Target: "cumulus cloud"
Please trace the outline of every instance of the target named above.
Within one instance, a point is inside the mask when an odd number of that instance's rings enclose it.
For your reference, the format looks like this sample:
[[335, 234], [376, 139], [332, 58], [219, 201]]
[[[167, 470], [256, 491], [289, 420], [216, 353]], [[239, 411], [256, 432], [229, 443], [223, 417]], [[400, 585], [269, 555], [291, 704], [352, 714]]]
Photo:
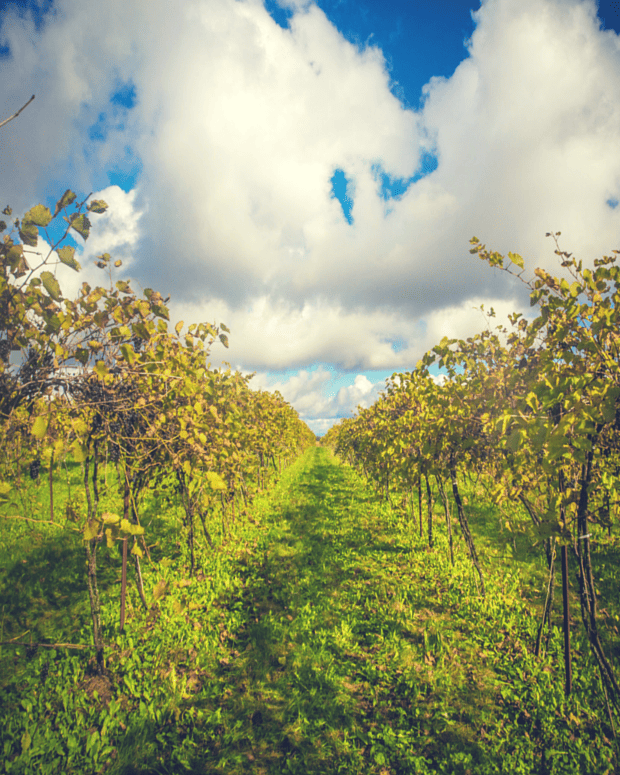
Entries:
[[[599, 29], [594, 0], [482, 0], [464, 59], [450, 78], [433, 78], [423, 88], [424, 103], [418, 112], [405, 108], [393, 94], [384, 55], [376, 46], [358, 47], [347, 41], [314, 3], [286, 0], [292, 13], [289, 30], [278, 27], [259, 0], [189, 0], [173, 7], [163, 0], [132, 4], [117, 0], [58, 0], [40, 30], [10, 7], [4, 17], [0, 40], [12, 53], [1, 61], [0, 102], [11, 113], [34, 91], [38, 97], [23, 115], [4, 128], [0, 182], [16, 211], [27, 209], [51, 186], [56, 197], [66, 186], [104, 189], [108, 168], [138, 161], [143, 168], [136, 189], [127, 195], [109, 188], [97, 192], [116, 213], [97, 220], [87, 251], [117, 254], [136, 281], [172, 294], [174, 315], [186, 320], [224, 321], [233, 331], [228, 359], [248, 370], [303, 369], [280, 390], [317, 423], [373, 394], [360, 373], [368, 369], [408, 370], [443, 336], [470, 336], [486, 324], [474, 306], [494, 306], [498, 314], [528, 307], [524, 289], [469, 254], [469, 239], [475, 234], [492, 249], [522, 253], [529, 275], [537, 264], [559, 271], [547, 231], [562, 231], [561, 246], [587, 262], [618, 247], [620, 185], [620, 42], [616, 33]], [[436, 153], [439, 166], [388, 203], [380, 196], [377, 165], [393, 178], [409, 179], [419, 171], [425, 151]], [[307, 368], [320, 360], [357, 375], [341, 397], [326, 398], [330, 377]], [[343, 169], [353, 193], [350, 225], [330, 189], [334, 170]], [[109, 100], [122, 87], [135, 90], [134, 107]]]
[[359, 407], [368, 407], [374, 403], [385, 388], [385, 382], [372, 383], [363, 373], [356, 375], [352, 385], [342, 387], [335, 392], [329, 390], [333, 374], [322, 366], [313, 371], [302, 369], [296, 375], [284, 380], [271, 380], [263, 373], [257, 373], [249, 385], [254, 389], [267, 389], [280, 392], [286, 400], [294, 406], [303, 420], [319, 435], [323, 435], [337, 419], [350, 415]]

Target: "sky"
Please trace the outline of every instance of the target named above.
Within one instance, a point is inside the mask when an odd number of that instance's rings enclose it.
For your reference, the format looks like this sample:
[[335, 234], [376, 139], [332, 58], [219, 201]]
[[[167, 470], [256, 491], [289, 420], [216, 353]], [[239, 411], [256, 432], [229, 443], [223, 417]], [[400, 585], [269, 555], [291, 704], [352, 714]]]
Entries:
[[150, 286], [169, 296], [173, 321], [224, 323], [231, 329], [229, 350], [214, 345], [210, 359], [213, 368], [225, 361], [243, 373], [256, 372], [252, 387], [280, 391], [317, 435], [376, 400], [390, 374], [410, 370], [443, 336], [468, 338], [489, 324], [480, 306], [495, 308], [499, 324], [514, 310], [532, 317], [526, 287], [468, 253], [473, 235], [490, 249], [523, 255], [528, 279], [537, 265], [559, 274], [555, 245], [545, 233], [561, 231], [560, 246], [588, 264], [620, 246], [620, 2], [585, 0], [264, 0], [33, 0], [17, 3], [0, 0], [0, 121], [10, 116], [35, 93], [35, 100], [0, 132], [0, 203], [21, 214], [39, 201], [52, 206], [67, 188], [109, 202], [109, 212], [93, 218], [93, 232], [84, 247], [80, 277], [62, 266], [57, 273], [68, 296], [85, 280], [102, 285], [106, 279], [91, 261], [103, 251], [124, 262], [118, 279], [132, 279], [135, 290]]

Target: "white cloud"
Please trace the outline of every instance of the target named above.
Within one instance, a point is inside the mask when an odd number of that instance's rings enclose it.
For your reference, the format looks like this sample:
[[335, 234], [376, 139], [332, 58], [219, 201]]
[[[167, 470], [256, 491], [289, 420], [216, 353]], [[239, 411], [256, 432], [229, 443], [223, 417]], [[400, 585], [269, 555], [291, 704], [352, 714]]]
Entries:
[[[620, 198], [620, 46], [616, 33], [599, 29], [593, 0], [483, 0], [466, 57], [450, 78], [433, 78], [424, 88], [426, 102], [419, 113], [404, 108], [392, 93], [382, 51], [350, 45], [315, 5], [288, 0], [294, 12], [287, 31], [275, 24], [259, 0], [187, 0], [172, 11], [168, 1], [56, 0], [55, 13], [39, 31], [9, 9], [1, 30], [14, 55], [1, 61], [0, 100], [7, 115], [35, 92], [37, 100], [3, 130], [2, 190], [17, 212], [39, 201], [48, 182], [91, 191], [93, 178], [131, 150], [143, 161], [138, 189], [129, 196], [110, 189], [95, 195], [108, 200], [115, 214], [95, 219], [86, 254], [106, 251], [125, 260], [127, 271], [141, 283], [172, 294], [174, 314], [185, 320], [224, 321], [232, 330], [230, 353], [213, 351], [249, 370], [304, 368], [318, 360], [359, 374], [366, 369], [408, 369], [443, 336], [470, 336], [486, 323], [472, 308], [482, 301], [502, 314], [528, 304], [523, 288], [468, 254], [470, 236], [477, 235], [489, 248], [523, 254], [529, 276], [536, 264], [558, 272], [553, 243], [543, 234], [562, 230], [561, 246], [587, 262], [617, 247], [620, 207], [611, 210], [605, 200]], [[286, 388], [303, 411], [322, 419], [366, 396], [366, 384], [358, 381], [339, 399], [325, 399], [326, 382], [315, 370]], [[436, 171], [412, 186], [387, 214], [371, 168], [376, 161], [397, 178], [414, 174], [423, 148], [434, 146], [440, 162]], [[338, 201], [331, 197], [330, 176], [341, 167], [356, 189], [351, 226], [345, 221]], [[109, 97], [120, 84], [132, 81], [138, 102], [130, 112], [110, 105]], [[89, 139], [88, 128], [97, 123], [105, 140]]]
[[[39, 274], [43, 269], [52, 267], [66, 298], [75, 298], [83, 282], [96, 286], [109, 287], [110, 279], [109, 274], [95, 266], [96, 257], [104, 253], [109, 253], [113, 261], [119, 260], [123, 261], [121, 269], [112, 269], [112, 281], [119, 279], [131, 279], [131, 268], [135, 247], [139, 233], [139, 223], [142, 213], [134, 207], [135, 191], [126, 193], [117, 186], [110, 186], [94, 195], [90, 200], [102, 199], [110, 206], [104, 214], [89, 214], [91, 229], [88, 239], [84, 241], [74, 231], [70, 232], [77, 246], [75, 257], [81, 266], [81, 271], [77, 272], [62, 264], [48, 242], [43, 236], [45, 230], [39, 229], [39, 238], [36, 248], [26, 248], [25, 253], [29, 264], [33, 269], [40, 262], [47, 259], [46, 267], [40, 267], [35, 274]], [[141, 296], [141, 288], [134, 282], [134, 291]], [[73, 240], [65, 240], [59, 247], [70, 245]], [[56, 240], [62, 235], [58, 234]]]
[[272, 381], [265, 374], [257, 373], [249, 385], [254, 389], [266, 389], [280, 392], [286, 400], [294, 406], [301, 418], [319, 435], [323, 435], [338, 419], [349, 416], [358, 406], [367, 407], [373, 404], [385, 387], [385, 382], [373, 384], [364, 374], [358, 374], [350, 386], [342, 387], [335, 392], [329, 388], [332, 381], [332, 373], [321, 366], [313, 371], [303, 369], [289, 379]]

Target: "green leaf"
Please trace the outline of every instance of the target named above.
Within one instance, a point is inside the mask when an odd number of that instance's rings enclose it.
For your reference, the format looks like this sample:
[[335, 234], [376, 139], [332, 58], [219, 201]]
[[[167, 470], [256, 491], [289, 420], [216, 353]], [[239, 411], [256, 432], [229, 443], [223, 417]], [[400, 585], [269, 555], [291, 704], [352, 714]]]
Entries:
[[65, 246], [57, 250], [58, 256], [62, 263], [70, 267], [76, 271], [80, 271], [81, 267], [77, 260], [74, 257], [75, 252], [75, 248], [70, 246]]
[[33, 223], [37, 226], [42, 227], [46, 227], [52, 219], [51, 211], [45, 206], [39, 204], [30, 209], [24, 216], [23, 221]]
[[85, 241], [88, 238], [90, 231], [91, 224], [88, 218], [83, 214], [74, 214], [71, 218], [71, 227], [81, 235]]
[[153, 313], [157, 316], [166, 320], [169, 320], [169, 311], [165, 306], [157, 304], [153, 304], [152, 307]]
[[99, 213], [103, 213], [109, 208], [106, 202], [102, 200], [94, 200], [87, 205], [87, 209], [92, 212]]
[[82, 365], [86, 365], [88, 361], [89, 357], [89, 351], [83, 348], [78, 348], [75, 352], [74, 356]]
[[42, 415], [36, 418], [34, 422], [32, 427], [31, 434], [37, 438], [42, 439], [46, 434], [48, 428], [49, 422], [49, 417]]
[[27, 730], [21, 735], [21, 741], [22, 753], [26, 752], [30, 749], [31, 743], [31, 737]]
[[525, 432], [521, 429], [515, 429], [509, 436], [506, 445], [510, 451], [514, 453], [519, 449], [522, 443], [525, 438]]
[[72, 204], [76, 200], [76, 195], [71, 190], [67, 189], [61, 198], [56, 204], [54, 215], [55, 218], [62, 209]]
[[229, 347], [228, 337], [224, 334], [220, 334], [219, 337], [219, 338], [223, 345], [227, 348]]
[[40, 277], [43, 285], [52, 299], [56, 301], [61, 301], [62, 296], [59, 283], [52, 273], [48, 271], [42, 271]]
[[38, 230], [35, 224], [31, 222], [22, 221], [19, 233], [21, 239], [23, 243], [31, 247], [36, 247], [38, 240]]
[[125, 360], [129, 365], [133, 365], [135, 363], [136, 357], [135, 351], [134, 351], [132, 346], [127, 343], [121, 344], [121, 351]]

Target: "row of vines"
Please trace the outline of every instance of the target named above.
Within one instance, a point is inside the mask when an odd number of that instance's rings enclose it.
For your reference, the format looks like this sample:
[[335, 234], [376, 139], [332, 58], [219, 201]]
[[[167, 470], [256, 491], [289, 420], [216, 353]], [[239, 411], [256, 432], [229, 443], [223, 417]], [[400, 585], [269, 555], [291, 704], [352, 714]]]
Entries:
[[[470, 252], [526, 285], [537, 317], [530, 321], [517, 312], [510, 317], [510, 327], [490, 328], [467, 340], [446, 339], [427, 353], [411, 373], [393, 374], [379, 400], [369, 408], [359, 408], [356, 417], [340, 421], [323, 440], [390, 497], [390, 491], [404, 491], [418, 507], [420, 535], [427, 532], [430, 547], [434, 542], [431, 488], [435, 488], [443, 505], [450, 556], [454, 563], [451, 502], [476, 574], [480, 594], [485, 595], [484, 570], [470, 527], [463, 489], [464, 479], [476, 477], [507, 520], [545, 554], [549, 569], [548, 593], [535, 650], [539, 653], [543, 629], [550, 620], [556, 551], [561, 555], [566, 694], [572, 689], [569, 614], [569, 579], [576, 575], [583, 626], [598, 666], [610, 716], [620, 709], [620, 688], [613, 662], [613, 638], [600, 627], [592, 543], [605, 539], [618, 521], [620, 486], [620, 271], [615, 255], [595, 260], [593, 271], [558, 247], [559, 232], [552, 234], [561, 266], [561, 278], [537, 268], [531, 281], [524, 279], [524, 261], [518, 254], [490, 252], [474, 236]], [[443, 380], [430, 375], [432, 366], [443, 368]], [[429, 511], [423, 516], [423, 491]]]
[[[251, 375], [234, 374], [230, 368], [211, 369], [207, 359], [216, 340], [227, 346], [227, 327], [203, 323], [169, 329], [168, 299], [148, 288], [139, 297], [125, 280], [113, 281], [113, 272], [122, 264], [104, 253], [94, 263], [109, 276], [109, 287], [82, 285], [76, 299], [65, 299], [57, 277], [57, 265], [63, 264], [78, 272], [82, 270], [68, 238], [76, 234], [86, 241], [92, 228], [89, 218], [107, 211], [104, 201], [76, 202], [76, 195], [68, 190], [57, 203], [54, 212], [39, 204], [10, 224], [0, 221], [0, 359], [0, 509], [4, 519], [32, 520], [32, 515], [14, 513], [25, 476], [48, 478], [50, 499], [49, 525], [81, 533], [87, 558], [87, 581], [98, 672], [104, 670], [104, 646], [97, 577], [97, 549], [122, 542], [122, 580], [120, 596], [120, 629], [124, 624], [127, 566], [131, 558], [142, 603], [146, 607], [139, 559], [149, 552], [140, 520], [140, 500], [149, 489], [171, 492], [182, 504], [191, 575], [195, 572], [197, 542], [216, 550], [208, 526], [216, 518], [228, 523], [303, 450], [316, 442], [313, 434], [279, 393], [250, 390]], [[70, 460], [81, 465], [85, 508], [54, 513], [54, 483], [61, 466]], [[109, 465], [116, 469], [119, 485], [115, 512], [101, 509], [100, 484]], [[50, 248], [45, 256], [37, 251], [41, 229]], [[61, 215], [66, 225], [58, 232]], [[8, 206], [2, 214], [13, 216]]]

